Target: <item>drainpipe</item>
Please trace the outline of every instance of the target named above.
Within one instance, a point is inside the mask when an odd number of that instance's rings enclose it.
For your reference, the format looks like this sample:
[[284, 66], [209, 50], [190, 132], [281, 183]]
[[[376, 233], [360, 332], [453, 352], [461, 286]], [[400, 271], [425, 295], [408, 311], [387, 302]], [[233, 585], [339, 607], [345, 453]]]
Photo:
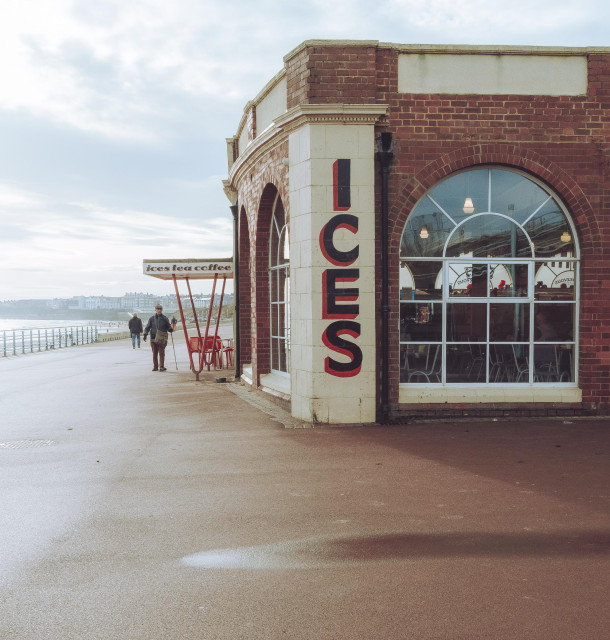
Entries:
[[241, 374], [240, 347], [240, 343], [239, 339], [240, 333], [239, 293], [239, 245], [238, 230], [239, 226], [238, 213], [238, 202], [230, 207], [233, 218], [233, 244], [234, 278], [234, 339], [235, 375], [235, 379], [239, 379]]
[[389, 314], [390, 310], [389, 303], [389, 272], [388, 249], [389, 245], [388, 236], [388, 180], [390, 165], [393, 159], [393, 140], [391, 132], [382, 132], [380, 136], [376, 138], [377, 158], [379, 162], [381, 171], [381, 194], [382, 198], [381, 217], [381, 233], [382, 291], [381, 309], [382, 317], [382, 367], [381, 390], [381, 422], [386, 425], [389, 421]]

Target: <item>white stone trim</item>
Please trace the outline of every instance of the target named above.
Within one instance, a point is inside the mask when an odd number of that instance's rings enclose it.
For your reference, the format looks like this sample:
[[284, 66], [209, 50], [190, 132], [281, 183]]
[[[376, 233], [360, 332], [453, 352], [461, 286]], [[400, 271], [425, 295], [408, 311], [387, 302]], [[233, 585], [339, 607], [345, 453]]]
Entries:
[[271, 395], [284, 400], [290, 400], [291, 396], [291, 381], [289, 375], [272, 372], [260, 376], [260, 390]]
[[242, 381], [251, 386], [253, 385], [253, 381], [252, 364], [247, 364], [243, 365], [241, 377]]
[[505, 387], [497, 388], [488, 386], [479, 388], [469, 387], [431, 387], [400, 386], [399, 391], [399, 404], [437, 404], [466, 403], [470, 404], [491, 403], [577, 403], [582, 401], [582, 391], [574, 387], [559, 387], [555, 386], [547, 388], [526, 386], [522, 387]]
[[380, 118], [388, 114], [389, 104], [337, 104], [303, 104], [292, 108], [275, 120], [275, 126], [296, 128], [306, 123], [327, 124], [339, 123], [344, 124], [376, 124]]
[[542, 56], [547, 55], [580, 56], [592, 53], [610, 53], [610, 47], [573, 47], [551, 46], [532, 46], [512, 45], [508, 46], [498, 45], [459, 45], [451, 44], [447, 45], [433, 44], [402, 44], [379, 42], [379, 48], [396, 50], [401, 53], [413, 53], [417, 54], [434, 53], [454, 53], [490, 55], [500, 54], [511, 55], [537, 55]]
[[353, 40], [311, 39], [303, 42], [283, 57], [285, 63], [290, 60], [298, 53], [309, 47], [340, 47], [344, 48], [351, 47], [365, 48], [370, 47], [395, 50], [401, 52], [425, 53], [430, 52], [439, 52], [490, 53], [502, 53], [519, 55], [524, 54], [551, 55], [579, 55], [591, 53], [610, 53], [610, 47], [597, 46], [581, 47], [547, 46], [515, 45], [483, 45], [461, 44], [412, 44], [385, 42], [374, 40]]

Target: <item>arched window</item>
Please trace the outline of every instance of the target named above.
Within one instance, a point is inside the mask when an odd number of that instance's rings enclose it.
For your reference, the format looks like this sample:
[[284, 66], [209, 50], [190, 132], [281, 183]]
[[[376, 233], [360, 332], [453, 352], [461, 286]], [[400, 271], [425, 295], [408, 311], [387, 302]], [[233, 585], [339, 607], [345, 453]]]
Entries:
[[400, 382], [409, 384], [458, 385], [470, 384], [535, 385], [556, 384], [577, 385], [578, 249], [574, 232], [564, 206], [550, 190], [524, 174], [503, 168], [488, 167], [469, 170], [450, 176], [431, 189], [420, 201], [410, 215], [402, 235], [400, 253]]
[[290, 291], [289, 268], [289, 247], [288, 226], [286, 222], [284, 209], [282, 201], [278, 193], [275, 199], [273, 206], [270, 239], [269, 266], [270, 279], [271, 347], [271, 370], [277, 372], [290, 372]]

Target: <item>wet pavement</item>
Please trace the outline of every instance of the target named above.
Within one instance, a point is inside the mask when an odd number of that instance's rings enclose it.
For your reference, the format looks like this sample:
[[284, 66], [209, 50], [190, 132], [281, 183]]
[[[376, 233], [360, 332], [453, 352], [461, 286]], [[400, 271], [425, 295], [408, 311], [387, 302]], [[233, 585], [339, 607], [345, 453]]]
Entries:
[[188, 370], [185, 346], [176, 338], [177, 371], [169, 344], [166, 373], [153, 373], [149, 346], [133, 351], [128, 340], [0, 360], [0, 485], [3, 489], [0, 516], [0, 638], [65, 640], [384, 639], [600, 639], [608, 637], [610, 572], [610, 421], [592, 419], [435, 423], [382, 427], [304, 429], [276, 406], [230, 384], [215, 384], [216, 373], [204, 374], [198, 383]]

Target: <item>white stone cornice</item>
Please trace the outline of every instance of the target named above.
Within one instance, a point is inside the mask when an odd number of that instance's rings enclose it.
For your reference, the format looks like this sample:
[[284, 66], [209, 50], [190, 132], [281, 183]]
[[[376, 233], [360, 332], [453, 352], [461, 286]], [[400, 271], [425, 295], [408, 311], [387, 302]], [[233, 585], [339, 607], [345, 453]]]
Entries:
[[434, 54], [504, 55], [577, 56], [595, 53], [610, 54], [610, 47], [603, 46], [583, 47], [543, 46], [509, 45], [461, 45], [417, 44], [400, 44], [380, 42], [378, 48], [395, 50], [399, 53]]
[[367, 124], [374, 125], [384, 116], [388, 113], [389, 105], [385, 104], [305, 104], [294, 107], [276, 118], [270, 126], [252, 141], [248, 145], [240, 154], [231, 168], [229, 174], [229, 180], [231, 184], [236, 184], [247, 170], [255, 165], [258, 160], [264, 155], [287, 139], [288, 135], [295, 129], [308, 123], [358, 125]]
[[233, 189], [229, 180], [222, 180], [223, 190], [226, 196], [229, 200], [232, 206], [237, 204], [237, 190]]
[[302, 104], [291, 109], [274, 120], [277, 126], [294, 128], [303, 124], [312, 122], [319, 123], [368, 124], [376, 124], [379, 119], [388, 113], [389, 105], [385, 104]]

